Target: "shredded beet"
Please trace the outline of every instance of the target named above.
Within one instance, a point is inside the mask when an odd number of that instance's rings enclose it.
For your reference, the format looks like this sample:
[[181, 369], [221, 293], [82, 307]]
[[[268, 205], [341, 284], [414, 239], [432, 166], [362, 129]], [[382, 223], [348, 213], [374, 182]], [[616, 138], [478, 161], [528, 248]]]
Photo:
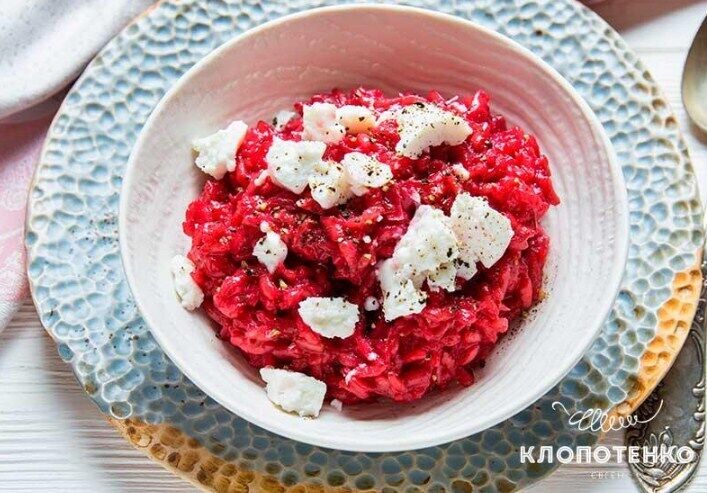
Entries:
[[[187, 210], [183, 231], [193, 239], [189, 257], [196, 266], [193, 277], [205, 293], [204, 309], [217, 326], [220, 337], [238, 349], [253, 367], [273, 366], [301, 372], [326, 382], [329, 396], [349, 404], [384, 397], [399, 401], [413, 401], [434, 389], [457, 383], [467, 386], [474, 382], [474, 368], [480, 366], [509, 326], [509, 322], [539, 300], [549, 240], [539, 222], [550, 206], [560, 203], [551, 182], [547, 158], [541, 154], [536, 139], [519, 128], [508, 128], [503, 117], [491, 114], [486, 92], [447, 100], [435, 91], [424, 97], [408, 94], [387, 99], [380, 90], [359, 89], [315, 95], [310, 101], [295, 104], [296, 115], [280, 132], [263, 120], [251, 126], [237, 154], [237, 168], [220, 180], [209, 180]], [[289, 140], [301, 140], [303, 104], [318, 102], [366, 106], [380, 113], [391, 107], [428, 101], [467, 119], [474, 131], [461, 146], [437, 146], [416, 160], [396, 155], [394, 148], [399, 138], [395, 120], [384, 121], [368, 134], [348, 135], [339, 143], [328, 145], [324, 158], [339, 161], [347, 152], [360, 151], [390, 165], [395, 181], [324, 211], [306, 189], [300, 196], [277, 186], [268, 178], [260, 186], [253, 182], [266, 167], [265, 156], [274, 136]], [[429, 292], [424, 311], [386, 322], [381, 309], [365, 312], [363, 303], [369, 296], [382, 299], [375, 264], [389, 257], [421, 202], [448, 212], [456, 196], [463, 191], [487, 198], [490, 205], [510, 219], [515, 235], [501, 260], [487, 270], [479, 263], [479, 272], [469, 281], [457, 278], [458, 291]], [[327, 339], [312, 331], [297, 314], [298, 303], [311, 296], [341, 297], [360, 306], [360, 318], [352, 337]], [[263, 236], [259, 225], [266, 220], [286, 243], [289, 251], [286, 261], [271, 274], [252, 254], [255, 243]], [[470, 174], [467, 180], [458, 177], [451, 167], [460, 162]]]

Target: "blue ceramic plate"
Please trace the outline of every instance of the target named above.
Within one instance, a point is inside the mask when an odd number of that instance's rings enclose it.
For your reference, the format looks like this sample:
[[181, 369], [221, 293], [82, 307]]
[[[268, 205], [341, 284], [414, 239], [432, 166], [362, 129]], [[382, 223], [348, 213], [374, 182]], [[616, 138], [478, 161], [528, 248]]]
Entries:
[[616, 148], [628, 189], [631, 229], [629, 258], [622, 288], [603, 331], [586, 356], [555, 389], [532, 406], [503, 423], [474, 436], [422, 451], [382, 454], [368, 454], [319, 449], [273, 435], [229, 413], [187, 380], [164, 354], [149, 333], [134, 304], [122, 270], [118, 248], [117, 215], [122, 173], [137, 134], [162, 95], [183, 72], [221, 43], [262, 22], [308, 8], [339, 3], [335, 1], [312, 1], [164, 0], [122, 32], [92, 62], [67, 97], [50, 130], [31, 193], [26, 237], [31, 288], [42, 322], [88, 394], [134, 444], [191, 481], [216, 491], [302, 491], [340, 488], [393, 491], [513, 491], [550, 473], [555, 464], [520, 464], [519, 446], [594, 444], [597, 434], [576, 431], [551, 405], [560, 400], [568, 409], [596, 407], [629, 413], [661, 379], [685, 339], [695, 307], [700, 283], [701, 208], [688, 156], [675, 119], [648, 72], [613, 30], [594, 14], [572, 0], [542, 0], [414, 1], [407, 4], [434, 9], [475, 21], [517, 40], [551, 64], [572, 83], [596, 112]]

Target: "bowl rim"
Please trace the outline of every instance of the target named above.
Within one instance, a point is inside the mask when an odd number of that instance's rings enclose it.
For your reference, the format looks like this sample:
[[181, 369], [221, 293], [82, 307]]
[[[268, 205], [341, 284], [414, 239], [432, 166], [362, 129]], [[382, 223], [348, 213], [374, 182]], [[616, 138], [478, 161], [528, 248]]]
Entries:
[[[365, 453], [400, 452], [425, 448], [451, 442], [485, 430], [508, 419], [534, 403], [559, 383], [582, 358], [596, 338], [613, 307], [620, 288], [628, 256], [629, 242], [628, 196], [624, 178], [614, 148], [598, 118], [588, 104], [560, 73], [532, 51], [510, 38], [476, 22], [429, 9], [400, 5], [362, 3], [319, 7], [289, 14], [256, 26], [230, 39], [211, 51], [181, 75], [156, 104], [139, 133], [125, 167], [119, 200], [118, 236], [121, 261], [132, 296], [140, 313], [151, 333], [170, 360], [202, 391], [230, 411], [249, 422], [277, 435], [308, 444], [333, 449]], [[132, 187], [136, 157], [143, 146], [152, 125], [164, 108], [194, 76], [237, 44], [289, 22], [326, 13], [347, 12], [390, 12], [416, 15], [422, 19], [431, 17], [455, 26], [475, 30], [505, 45], [526, 61], [539, 67], [569, 96], [578, 107], [582, 116], [599, 138], [608, 161], [613, 184], [612, 192], [618, 199], [616, 205], [617, 229], [615, 237], [616, 251], [610, 277], [605, 280], [606, 293], [592, 319], [585, 321], [586, 332], [574, 347], [575, 357], [568, 360], [554, 376], [546, 378], [537, 394], [517, 402], [501, 413], [479, 419], [475, 427], [467, 429], [461, 427], [430, 437], [419, 438], [409, 435], [399, 437], [395, 440], [372, 440], [367, 435], [356, 441], [343, 441], [331, 434], [321, 434], [314, 437], [296, 427], [291, 427], [265, 420], [247, 406], [234, 406], [231, 401], [224, 402], [218, 392], [214, 393], [210, 381], [200, 378], [199, 372], [193, 370], [187, 358], [181, 358], [171, 345], [172, 340], [162, 331], [152, 329], [159, 325], [143, 306], [131, 287], [137, 283], [133, 273], [131, 258], [127, 250], [127, 227], [128, 203], [126, 191]]]

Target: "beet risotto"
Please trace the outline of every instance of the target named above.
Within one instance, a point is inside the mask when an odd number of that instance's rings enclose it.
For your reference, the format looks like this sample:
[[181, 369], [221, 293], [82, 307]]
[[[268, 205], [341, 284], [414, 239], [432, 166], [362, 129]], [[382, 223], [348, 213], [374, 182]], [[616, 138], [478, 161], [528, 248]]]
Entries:
[[285, 410], [316, 417], [325, 395], [336, 406], [384, 397], [401, 402], [417, 400], [433, 389], [474, 383], [474, 373], [507, 330], [510, 322], [539, 300], [549, 240], [539, 222], [550, 206], [560, 203], [551, 183], [549, 166], [534, 137], [489, 111], [489, 96], [484, 92], [448, 99], [433, 91], [425, 97], [410, 93], [388, 98], [379, 90], [332, 91], [295, 104], [294, 111], [280, 111], [272, 121], [248, 126], [238, 120], [215, 134], [195, 141], [196, 165], [211, 177], [187, 210], [184, 231], [192, 240], [187, 257], [174, 257], [175, 291], [186, 308], [202, 307], [215, 324], [221, 338], [236, 347], [267, 383], [268, 397]]

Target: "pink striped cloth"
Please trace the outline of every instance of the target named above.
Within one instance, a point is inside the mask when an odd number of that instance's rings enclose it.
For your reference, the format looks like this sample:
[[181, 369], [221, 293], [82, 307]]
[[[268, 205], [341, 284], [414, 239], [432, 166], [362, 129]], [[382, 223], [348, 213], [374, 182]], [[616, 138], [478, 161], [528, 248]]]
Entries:
[[28, 295], [28, 290], [25, 272], [25, 250], [23, 244], [26, 199], [34, 167], [39, 155], [52, 115], [47, 115], [29, 121], [21, 122], [0, 122], [0, 331], [4, 328]]

